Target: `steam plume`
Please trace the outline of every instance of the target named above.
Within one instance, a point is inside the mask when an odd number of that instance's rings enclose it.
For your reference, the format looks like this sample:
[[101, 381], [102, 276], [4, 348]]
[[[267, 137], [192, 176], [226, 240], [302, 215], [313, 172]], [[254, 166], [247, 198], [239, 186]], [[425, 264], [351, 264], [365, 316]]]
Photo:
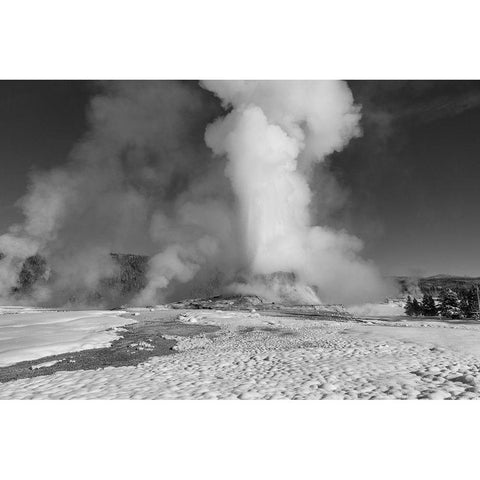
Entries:
[[[32, 175], [28, 192], [19, 203], [25, 218], [23, 223], [10, 227], [10, 231], [0, 237], [0, 251], [5, 256], [0, 262], [0, 292], [4, 302], [12, 301], [10, 293], [15, 286], [22, 264], [26, 257], [37, 253], [45, 257], [52, 273], [41, 301], [48, 304], [64, 304], [74, 297], [77, 302], [92, 303], [100, 301], [89, 297], [89, 293], [102, 287], [103, 282], [119, 271], [110, 257], [110, 251], [154, 255], [165, 250], [165, 254], [152, 259], [149, 278], [154, 278], [163, 258], [176, 272], [161, 274], [168, 278], [184, 281], [189, 277], [180, 271], [185, 260], [191, 267], [192, 255], [200, 266], [203, 260], [199, 256], [211, 251], [200, 246], [196, 257], [193, 246], [212, 229], [216, 241], [221, 241], [226, 224], [218, 225], [217, 219], [230, 218], [227, 213], [229, 200], [225, 190], [228, 185], [203, 143], [203, 128], [219, 109], [210, 100], [210, 96], [194, 85], [182, 82], [118, 82], [101, 85], [103, 92], [93, 97], [88, 110], [89, 130], [75, 147], [65, 164], [49, 171], [37, 172]], [[203, 214], [203, 225], [194, 225], [202, 218], [194, 213], [194, 207]], [[175, 250], [177, 262], [166, 261]], [[38, 303], [34, 291], [31, 298], [22, 300]], [[159, 286], [167, 286], [155, 279]]]
[[226, 155], [229, 160], [226, 172], [238, 199], [238, 205], [246, 264], [253, 275], [281, 272], [293, 272], [302, 284], [316, 286], [325, 300], [355, 301], [377, 294], [382, 286], [376, 268], [357, 257], [362, 245], [360, 240], [343, 232], [336, 232], [325, 227], [311, 225], [309, 209], [312, 195], [307, 180], [307, 175], [313, 163], [323, 161], [328, 154], [341, 150], [352, 137], [360, 135], [360, 108], [354, 105], [352, 94], [344, 82], [255, 82], [251, 81], [227, 82], [208, 81], [202, 84], [220, 97], [225, 107], [232, 107], [232, 112], [208, 126], [205, 137], [207, 145], [218, 155]]
[[[29, 190], [20, 203], [26, 220], [0, 237], [0, 300], [9, 302], [25, 257], [38, 253], [44, 257], [50, 267], [47, 282], [33, 290], [25, 301], [40, 304], [66, 304], [72, 299], [98, 304], [100, 300], [91, 296], [91, 292], [101, 290], [110, 277], [118, 273], [118, 266], [110, 257], [111, 252], [150, 254], [145, 289], [127, 301], [142, 304], [222, 291], [228, 286], [242, 292], [250, 291], [283, 297], [288, 288], [308, 303], [319, 301], [311, 287], [315, 287], [322, 301], [357, 302], [375, 295], [381, 290], [380, 278], [375, 268], [357, 256], [363, 245], [356, 237], [321, 226], [314, 226], [311, 221], [312, 191], [316, 186], [308, 183], [312, 169], [328, 155], [343, 148], [351, 138], [360, 135], [360, 108], [354, 104], [351, 92], [345, 82], [230, 82], [206, 81], [203, 90], [187, 82], [120, 82], [103, 84], [101, 93], [93, 98], [89, 107], [89, 130], [76, 146], [63, 166], [32, 175]], [[281, 281], [274, 275], [279, 272], [293, 274], [296, 284]], [[223, 118], [221, 108], [210, 92], [217, 96], [228, 113]], [[329, 185], [327, 169], [323, 168], [325, 181], [321, 185]]]

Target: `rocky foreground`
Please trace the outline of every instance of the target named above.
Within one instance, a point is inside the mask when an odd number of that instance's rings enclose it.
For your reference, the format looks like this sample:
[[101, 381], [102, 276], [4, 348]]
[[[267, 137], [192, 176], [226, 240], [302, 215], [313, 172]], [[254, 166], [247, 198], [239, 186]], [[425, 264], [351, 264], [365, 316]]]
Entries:
[[[205, 311], [180, 311], [178, 321], [182, 323], [217, 325], [221, 329], [214, 334], [189, 337], [166, 337], [177, 341], [175, 355], [158, 356], [136, 366], [110, 367], [94, 370], [67, 371], [0, 384], [0, 398], [33, 399], [315, 399], [472, 399], [480, 397], [480, 356], [475, 348], [452, 348], [443, 338], [454, 338], [457, 343], [464, 337], [474, 346], [477, 336], [480, 344], [480, 327], [473, 325], [443, 325], [439, 323], [424, 324], [421, 337], [414, 333], [421, 327], [403, 326], [378, 326], [351, 321], [319, 320], [272, 316], [261, 316], [257, 313]], [[430, 337], [437, 339], [432, 344]]]

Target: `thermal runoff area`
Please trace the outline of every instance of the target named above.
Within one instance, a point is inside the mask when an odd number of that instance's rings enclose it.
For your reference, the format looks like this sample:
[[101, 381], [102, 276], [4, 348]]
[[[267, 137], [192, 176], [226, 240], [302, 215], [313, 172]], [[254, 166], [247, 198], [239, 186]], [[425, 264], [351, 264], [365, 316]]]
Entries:
[[[256, 294], [272, 301], [309, 304], [328, 303], [357, 304], [378, 299], [385, 295], [385, 283], [375, 265], [361, 257], [362, 241], [343, 230], [313, 223], [313, 209], [321, 208], [329, 213], [328, 184], [332, 174], [323, 162], [328, 156], [343, 149], [354, 137], [361, 136], [361, 105], [356, 104], [346, 81], [207, 81], [199, 82], [155, 82], [105, 82], [88, 106], [88, 129], [61, 166], [32, 172], [27, 193], [18, 202], [25, 220], [8, 228], [0, 237], [0, 301], [48, 306], [78, 303], [98, 306], [113, 301], [135, 305], [155, 304], [190, 297], [227, 293]], [[131, 287], [120, 258], [129, 260], [140, 273]]]

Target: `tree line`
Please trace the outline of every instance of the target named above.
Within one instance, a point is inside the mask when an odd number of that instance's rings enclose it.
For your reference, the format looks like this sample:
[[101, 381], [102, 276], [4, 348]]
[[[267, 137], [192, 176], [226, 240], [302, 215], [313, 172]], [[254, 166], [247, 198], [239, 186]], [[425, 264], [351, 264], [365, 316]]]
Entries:
[[457, 292], [448, 288], [441, 289], [437, 302], [431, 295], [425, 293], [420, 303], [415, 297], [408, 296], [405, 306], [405, 313], [409, 316], [440, 316], [446, 318], [456, 319], [465, 318], [480, 318], [478, 300], [476, 287], [472, 286], [470, 289]]

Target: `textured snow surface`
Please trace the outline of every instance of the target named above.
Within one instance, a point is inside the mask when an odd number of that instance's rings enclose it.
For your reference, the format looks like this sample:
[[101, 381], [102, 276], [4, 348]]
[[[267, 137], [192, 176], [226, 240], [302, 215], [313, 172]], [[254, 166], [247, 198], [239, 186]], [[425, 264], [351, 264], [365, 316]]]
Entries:
[[[79, 398], [194, 399], [467, 399], [480, 397], [480, 357], [448, 348], [452, 338], [448, 331], [454, 332], [456, 342], [475, 337], [480, 343], [480, 330], [476, 328], [438, 328], [434, 344], [418, 333], [419, 328], [363, 326], [350, 322], [316, 321], [274, 317], [262, 317], [236, 312], [189, 312], [188, 319], [194, 318], [200, 323], [216, 324], [223, 328], [216, 338], [205, 337], [179, 338], [178, 354], [155, 358], [136, 367], [106, 368], [92, 371], [58, 372], [53, 375], [13, 381], [0, 385], [0, 398], [30, 399], [35, 398], [68, 399]], [[432, 326], [423, 330], [428, 331], [437, 328]], [[401, 331], [401, 336], [396, 337], [395, 331]]]
[[56, 311], [25, 309], [10, 307], [0, 307], [0, 367], [10, 365], [21, 361], [32, 360], [52, 355], [108, 346], [119, 336], [114, 330], [106, 331], [108, 329], [135, 322], [135, 320], [114, 316], [111, 311]]
[[388, 317], [395, 316], [401, 316], [405, 315], [404, 307], [406, 302], [398, 301], [391, 301], [387, 303], [369, 303], [361, 305], [348, 307], [346, 310], [350, 313], [356, 316], [363, 317], [377, 317], [384, 316]]

